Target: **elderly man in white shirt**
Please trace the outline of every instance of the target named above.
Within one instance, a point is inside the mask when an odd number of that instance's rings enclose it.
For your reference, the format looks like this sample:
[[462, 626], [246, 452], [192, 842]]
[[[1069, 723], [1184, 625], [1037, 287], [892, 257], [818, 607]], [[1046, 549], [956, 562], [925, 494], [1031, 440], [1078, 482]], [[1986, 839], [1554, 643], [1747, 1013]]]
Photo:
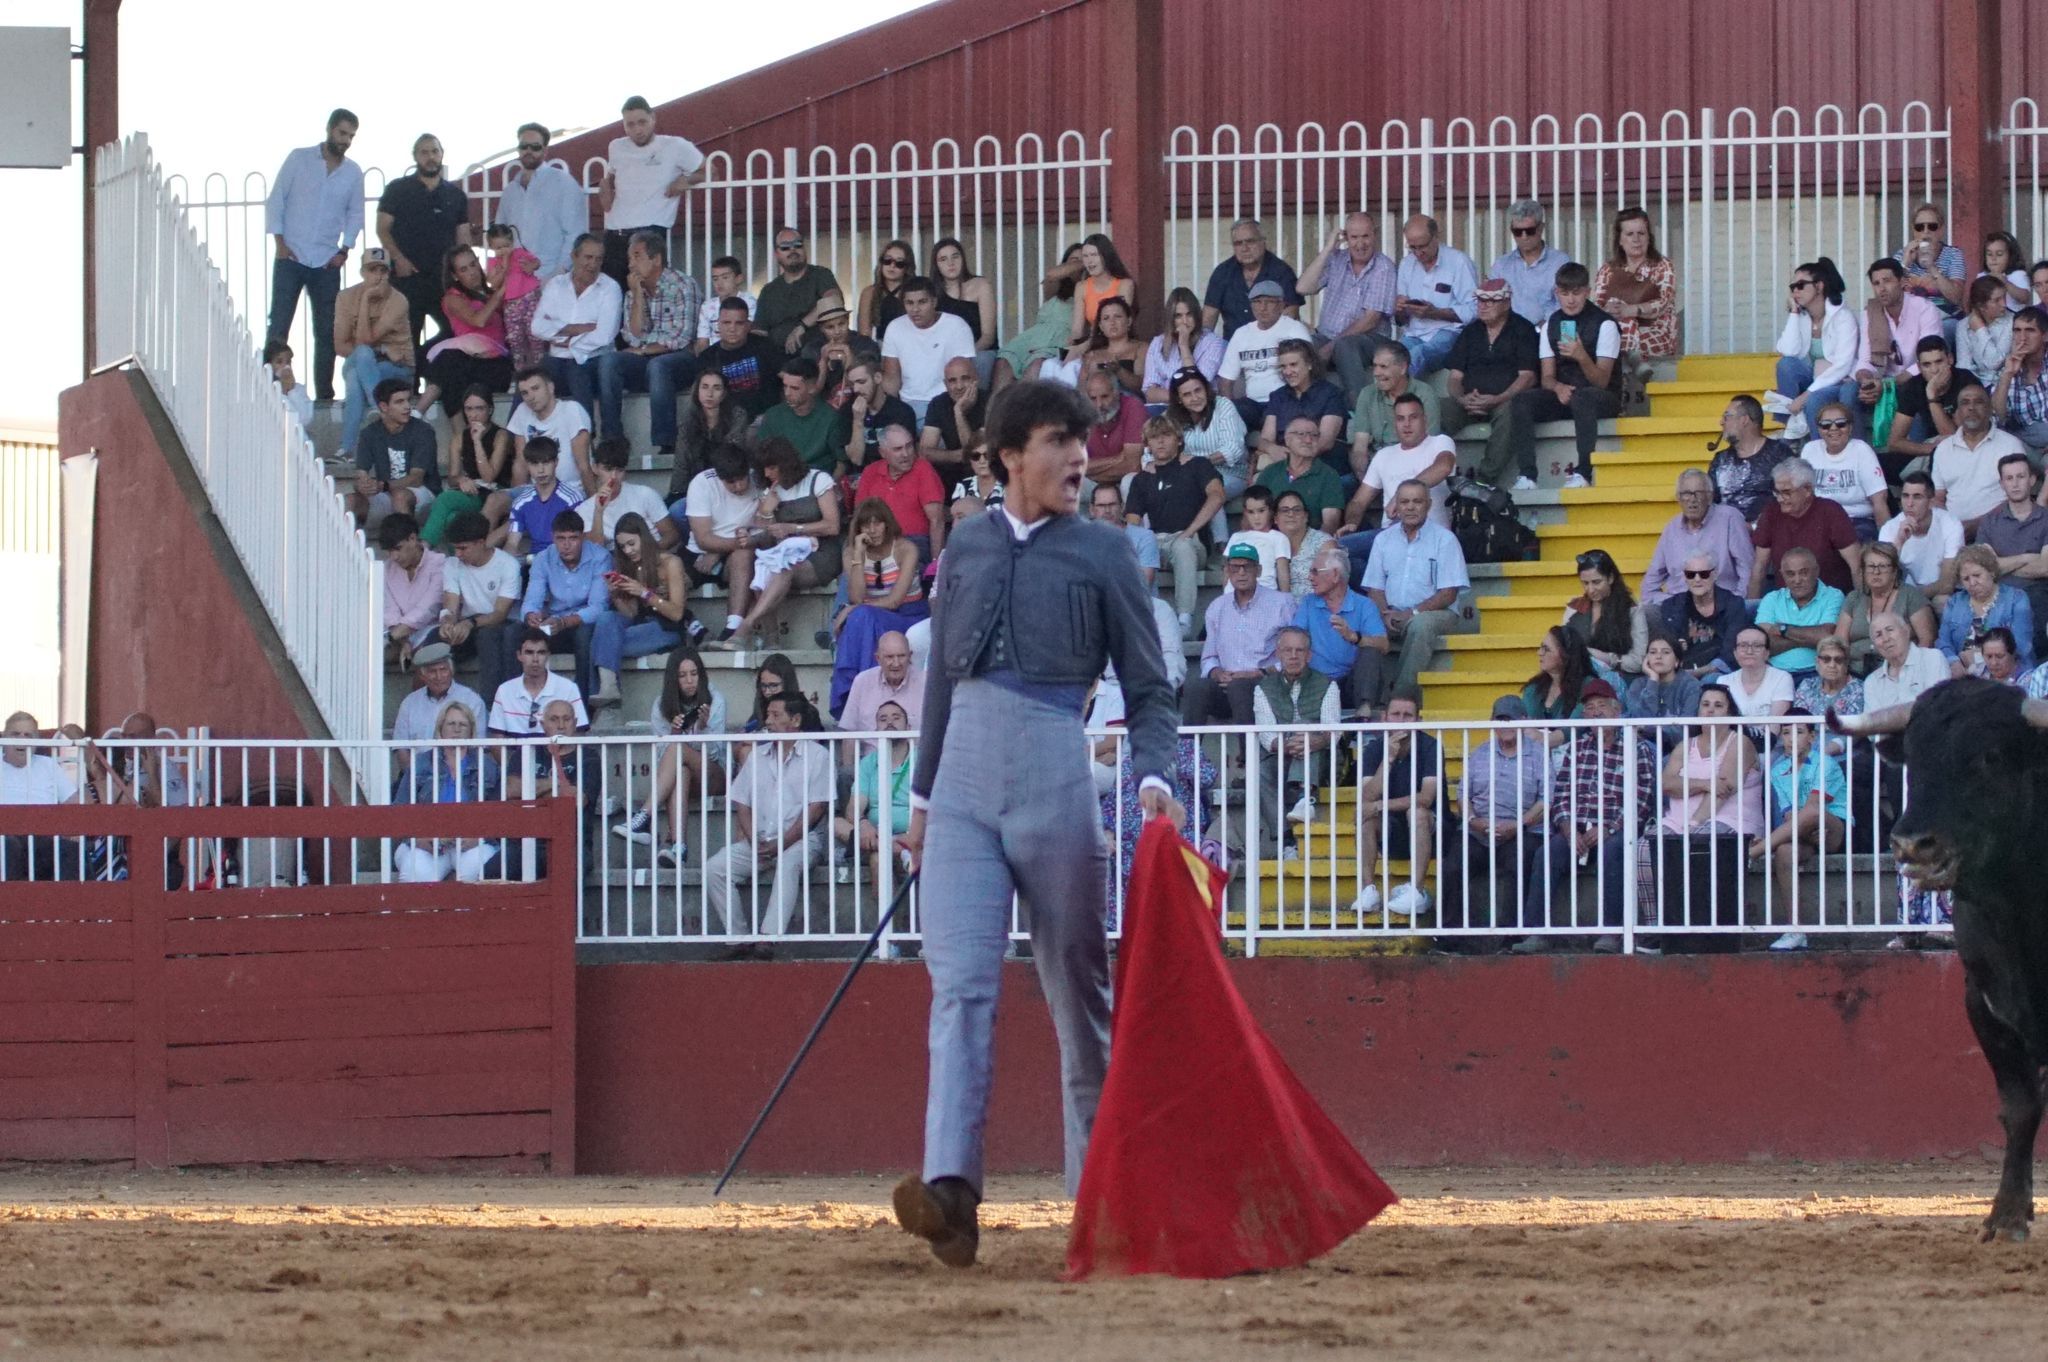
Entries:
[[517, 129], [516, 160], [508, 166], [492, 220], [515, 228], [518, 243], [540, 261], [537, 277], [544, 282], [568, 270], [572, 243], [588, 226], [588, 196], [566, 169], [545, 159], [552, 134], [544, 125], [530, 122]]
[[1403, 234], [1408, 250], [1397, 270], [1395, 318], [1403, 326], [1402, 342], [1411, 354], [1411, 373], [1418, 378], [1442, 368], [1462, 327], [1477, 318], [1477, 274], [1472, 260], [1462, 252], [1441, 242], [1441, 229], [1433, 217], [1418, 214], [1404, 224]]
[[[777, 694], [765, 702], [764, 729], [768, 739], [756, 743], [728, 787], [732, 840], [704, 862], [705, 929], [735, 934], [781, 935], [810, 882], [822, 882], [825, 873], [815, 865], [824, 858], [830, 835], [828, 816], [835, 780], [831, 752], [823, 741], [783, 736], [820, 730], [819, 718], [802, 695]], [[772, 876], [772, 886], [766, 895], [748, 889], [765, 874]]]
[[605, 248], [602, 239], [588, 231], [578, 236], [573, 246], [569, 273], [550, 279], [544, 287], [530, 325], [534, 338], [549, 345], [544, 365], [558, 389], [564, 389], [587, 412], [598, 408], [597, 355], [613, 347], [622, 323], [624, 295], [620, 285], [602, 272]]
[[1950, 678], [1950, 667], [1939, 650], [1914, 644], [1909, 626], [1897, 613], [1886, 611], [1871, 616], [1869, 623], [1871, 642], [1881, 661], [1863, 681], [1865, 708], [1869, 711], [1911, 702], [1926, 690]]
[[627, 280], [627, 250], [634, 232], [651, 229], [661, 233], [665, 242], [674, 225], [681, 197], [700, 177], [706, 160], [699, 147], [684, 137], [657, 133], [655, 116], [646, 98], [637, 95], [629, 97], [621, 107], [623, 136], [610, 140], [607, 151], [608, 170], [600, 185], [598, 199], [605, 221], [603, 272], [623, 288]]
[[1956, 399], [1957, 430], [1934, 446], [1930, 467], [1938, 505], [1960, 520], [1965, 537], [1973, 536], [1979, 521], [2006, 501], [1998, 473], [1999, 461], [2009, 455], [2027, 455], [2026, 447], [2015, 435], [1992, 424], [1991, 397], [1981, 385], [1973, 384], [1962, 388]]
[[1465, 559], [1454, 533], [1431, 520], [1431, 490], [1417, 479], [1400, 482], [1393, 497], [1393, 522], [1373, 539], [1364, 573], [1363, 586], [1387, 626], [1390, 644], [1399, 645], [1399, 660], [1393, 690], [1416, 686], [1421, 671], [1428, 666], [1441, 635], [1458, 624], [1457, 599], [1470, 585]]

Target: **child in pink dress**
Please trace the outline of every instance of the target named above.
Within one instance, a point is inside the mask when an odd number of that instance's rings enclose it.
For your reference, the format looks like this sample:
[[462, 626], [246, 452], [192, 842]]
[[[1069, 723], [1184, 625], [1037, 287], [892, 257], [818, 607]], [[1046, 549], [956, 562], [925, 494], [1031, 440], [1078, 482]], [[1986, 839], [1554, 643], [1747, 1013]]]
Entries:
[[506, 300], [502, 309], [508, 345], [516, 371], [540, 364], [545, 347], [534, 340], [531, 331], [531, 320], [537, 308], [541, 286], [537, 273], [540, 263], [536, 256], [517, 244], [517, 233], [513, 225], [500, 223], [492, 225], [486, 235], [491, 254], [489, 276], [493, 285], [504, 288]]

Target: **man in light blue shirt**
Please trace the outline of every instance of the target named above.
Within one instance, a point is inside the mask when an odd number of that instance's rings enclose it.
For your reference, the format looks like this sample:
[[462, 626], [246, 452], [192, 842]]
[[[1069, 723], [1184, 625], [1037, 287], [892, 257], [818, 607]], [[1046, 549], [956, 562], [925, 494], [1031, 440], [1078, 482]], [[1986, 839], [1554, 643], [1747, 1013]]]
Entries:
[[1144, 526], [1128, 524], [1124, 499], [1119, 481], [1111, 481], [1095, 485], [1090, 498], [1090, 515], [1092, 519], [1111, 525], [1124, 533], [1136, 556], [1148, 592], [1153, 589], [1161, 562], [1156, 536]]
[[345, 108], [331, 112], [322, 144], [294, 149], [284, 160], [265, 205], [266, 232], [276, 239], [267, 339], [288, 339], [301, 289], [307, 294], [313, 314], [313, 383], [318, 401], [334, 400], [334, 316], [342, 266], [363, 228], [365, 205], [362, 171], [347, 155], [358, 127], [358, 118]]
[[1553, 282], [1558, 269], [1571, 261], [1568, 254], [1548, 244], [1544, 235], [1546, 213], [1540, 202], [1522, 199], [1509, 208], [1509, 224], [1514, 246], [1493, 262], [1488, 276], [1507, 280], [1512, 289], [1511, 308], [1541, 330], [1559, 306]]
[[1398, 268], [1394, 312], [1403, 329], [1402, 342], [1410, 351], [1412, 375], [1420, 377], [1442, 367], [1462, 327], [1477, 317], [1476, 291], [1478, 279], [1472, 260], [1462, 252], [1441, 242], [1439, 225], [1433, 217], [1417, 214], [1404, 225], [1403, 234], [1408, 250]]
[[1380, 696], [1383, 660], [1388, 648], [1387, 629], [1372, 600], [1349, 589], [1350, 559], [1346, 551], [1334, 542], [1322, 545], [1309, 566], [1311, 593], [1302, 600], [1291, 623], [1309, 633], [1312, 668], [1337, 682], [1343, 703], [1362, 721], [1369, 721]]
[[1412, 478], [1398, 484], [1393, 502], [1394, 524], [1374, 537], [1364, 574], [1364, 588], [1400, 649], [1395, 689], [1416, 686], [1421, 671], [1427, 667], [1442, 634], [1456, 625], [1461, 618], [1454, 606], [1470, 582], [1462, 550], [1453, 532], [1428, 520], [1433, 501], [1428, 486]]
[[1781, 586], [1763, 597], [1755, 611], [1755, 623], [1767, 636], [1771, 665], [1791, 674], [1795, 684], [1816, 672], [1817, 662], [1814, 644], [1830, 634], [1846, 600], [1843, 591], [1819, 581], [1817, 560], [1812, 552], [1803, 548], [1792, 548], [1777, 565]]
[[611, 556], [602, 546], [588, 542], [581, 516], [576, 511], [562, 511], [552, 527], [552, 547], [534, 556], [522, 605], [524, 624], [547, 632], [552, 651], [559, 652], [566, 645], [575, 653], [575, 677], [579, 691], [589, 698], [590, 709], [618, 702], [617, 674], [603, 670], [595, 694], [591, 687], [593, 649], [598, 616], [611, 609], [606, 575], [614, 568]]
[[540, 263], [537, 276], [543, 282], [569, 270], [572, 242], [589, 227], [589, 196], [562, 166], [547, 161], [551, 132], [539, 123], [528, 123], [518, 128], [516, 161], [506, 169], [502, 190], [492, 221], [514, 227], [519, 245], [536, 256]]

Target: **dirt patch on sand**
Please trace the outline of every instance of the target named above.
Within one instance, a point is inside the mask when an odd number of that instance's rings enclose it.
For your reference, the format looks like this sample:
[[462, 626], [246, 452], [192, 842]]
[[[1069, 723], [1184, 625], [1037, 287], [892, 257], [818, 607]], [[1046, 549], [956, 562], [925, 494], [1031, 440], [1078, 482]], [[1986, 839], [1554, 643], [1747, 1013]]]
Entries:
[[1000, 1179], [983, 1211], [983, 1264], [962, 1274], [941, 1268], [888, 1218], [888, 1179], [752, 1179], [715, 1205], [702, 1181], [196, 1173], [146, 1176], [42, 1170], [0, 1172], [0, 1358], [72, 1359], [419, 1358], [538, 1359], [841, 1357], [1199, 1359], [1367, 1352], [1380, 1359], [1747, 1358], [2039, 1358], [2048, 1302], [2048, 1248], [1976, 1244], [1996, 1168], [1975, 1162], [1922, 1167], [1804, 1166], [1605, 1171], [1392, 1170], [1405, 1202], [1327, 1258], [1302, 1270], [1212, 1283], [1145, 1279], [1075, 1286], [1059, 1282], [1069, 1208], [1052, 1180]]

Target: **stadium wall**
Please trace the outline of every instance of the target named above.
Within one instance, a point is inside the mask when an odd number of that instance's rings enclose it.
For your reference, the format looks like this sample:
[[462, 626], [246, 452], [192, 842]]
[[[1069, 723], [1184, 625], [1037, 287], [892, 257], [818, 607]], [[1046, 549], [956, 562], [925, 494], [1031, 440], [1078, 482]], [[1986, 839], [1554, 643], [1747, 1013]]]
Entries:
[[133, 711], [148, 710], [182, 727], [207, 728], [216, 737], [306, 738], [326, 736], [325, 728], [211, 506], [165, 412], [141, 373], [127, 369], [98, 374], [60, 396], [59, 448], [65, 458], [96, 451], [99, 463], [93, 522], [92, 580], [85, 725], [93, 733], [117, 724]]
[[[2003, 1145], [1989, 1076], [1963, 1015], [1961, 966], [1948, 954], [1511, 959], [1250, 960], [1233, 964], [1234, 978], [1263, 1026], [1331, 1115], [1369, 1157], [1382, 1164], [1630, 1165], [1758, 1160], [1907, 1160], [1980, 1156]], [[843, 963], [583, 965], [578, 976], [578, 1153], [582, 1171], [615, 1174], [715, 1174], [737, 1144], [843, 971]], [[917, 1166], [923, 1117], [927, 972], [915, 963], [873, 963], [863, 973], [748, 1158], [753, 1173], [885, 1174]], [[1054, 1037], [1030, 965], [1007, 965], [988, 1136], [992, 1172], [1057, 1168], [1060, 1148]]]

